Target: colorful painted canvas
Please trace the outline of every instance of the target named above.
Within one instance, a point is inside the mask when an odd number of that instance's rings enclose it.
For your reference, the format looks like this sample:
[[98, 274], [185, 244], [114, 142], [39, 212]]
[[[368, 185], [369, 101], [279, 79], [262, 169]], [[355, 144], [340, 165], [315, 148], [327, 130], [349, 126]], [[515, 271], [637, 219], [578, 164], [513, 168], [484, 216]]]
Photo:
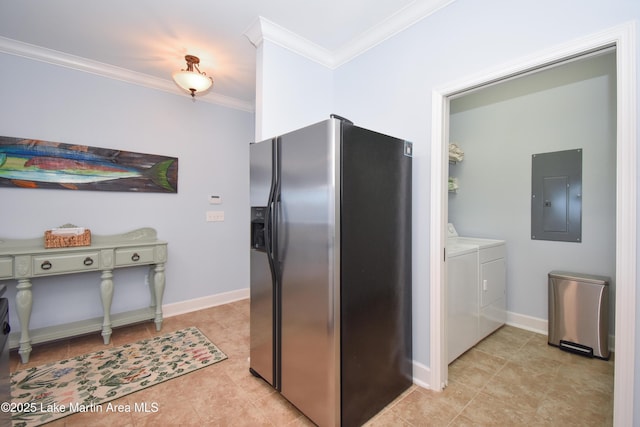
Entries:
[[82, 190], [177, 193], [178, 158], [165, 156], [44, 141], [0, 136], [0, 186], [7, 186], [25, 188], [44, 188]]

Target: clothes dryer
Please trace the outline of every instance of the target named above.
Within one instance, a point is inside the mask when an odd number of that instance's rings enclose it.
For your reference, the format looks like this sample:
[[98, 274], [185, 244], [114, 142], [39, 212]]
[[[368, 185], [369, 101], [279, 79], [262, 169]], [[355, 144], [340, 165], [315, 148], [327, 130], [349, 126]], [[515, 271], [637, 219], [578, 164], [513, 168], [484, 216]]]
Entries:
[[478, 247], [478, 264], [479, 314], [479, 341], [506, 323], [506, 240], [459, 236], [453, 224], [448, 223], [448, 243], [460, 245], [470, 245]]
[[450, 363], [478, 342], [479, 322], [478, 267], [478, 247], [474, 245], [466, 245], [451, 241], [447, 246], [447, 272], [448, 276], [446, 290], [447, 312], [446, 334], [447, 338], [447, 363]]

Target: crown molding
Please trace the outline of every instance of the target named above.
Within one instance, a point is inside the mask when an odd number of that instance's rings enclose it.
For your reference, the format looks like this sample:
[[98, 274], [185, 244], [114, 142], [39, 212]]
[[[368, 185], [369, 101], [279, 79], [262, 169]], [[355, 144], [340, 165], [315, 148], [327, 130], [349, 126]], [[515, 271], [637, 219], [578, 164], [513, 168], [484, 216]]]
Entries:
[[333, 56], [332, 52], [287, 29], [276, 24], [261, 16], [259, 16], [244, 33], [244, 34], [256, 48], [265, 40], [269, 41], [329, 68], [333, 68]]
[[[416, 0], [404, 8], [369, 30], [352, 40], [336, 51], [326, 49], [262, 17], [258, 17], [243, 34], [257, 47], [267, 40], [331, 69], [335, 69], [426, 17], [445, 7], [456, 0]], [[183, 96], [182, 90], [177, 87], [172, 80], [164, 79], [62, 52], [33, 45], [0, 36], [0, 52], [43, 62], [141, 86]], [[198, 97], [198, 100], [248, 112], [255, 112], [254, 103], [211, 92]]]
[[359, 36], [353, 39], [337, 50], [331, 51], [320, 46], [260, 16], [251, 24], [244, 34], [257, 48], [265, 39], [331, 69], [335, 69], [421, 20], [454, 2], [456, 0], [416, 0]]
[[416, 0], [387, 18], [383, 21], [350, 41], [342, 47], [333, 52], [333, 57], [332, 68], [337, 68], [353, 59], [381, 43], [454, 2], [456, 0]]
[[243, 33], [256, 48], [260, 46], [264, 40], [263, 36], [262, 25], [262, 20], [267, 20], [259, 15], [249, 26], [245, 32]]
[[[133, 84], [178, 95], [184, 95], [183, 91], [177, 87], [173, 81], [141, 73], [81, 57], [21, 42], [0, 36], [0, 52], [67, 68]], [[198, 100], [248, 112], [255, 112], [253, 103], [210, 92], [198, 97]]]

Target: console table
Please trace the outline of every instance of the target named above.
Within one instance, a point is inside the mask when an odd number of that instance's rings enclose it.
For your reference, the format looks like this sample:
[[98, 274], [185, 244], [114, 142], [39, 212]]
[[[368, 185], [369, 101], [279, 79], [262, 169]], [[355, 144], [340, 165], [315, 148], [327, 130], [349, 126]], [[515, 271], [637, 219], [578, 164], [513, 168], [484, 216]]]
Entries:
[[[34, 344], [94, 332], [101, 330], [104, 343], [108, 345], [112, 332], [112, 327], [125, 325], [146, 320], [154, 320], [157, 331], [161, 329], [163, 319], [162, 312], [162, 301], [165, 285], [165, 263], [167, 259], [167, 242], [158, 240], [156, 232], [153, 228], [142, 228], [124, 234], [104, 236], [92, 235], [90, 246], [44, 249], [44, 238], [11, 240], [0, 238], [0, 280], [17, 279], [16, 309], [20, 325], [19, 341], [10, 338], [10, 347], [14, 348], [18, 347], [22, 362], [27, 363]], [[103, 308], [103, 317], [29, 331], [29, 326], [33, 302], [31, 278], [36, 278], [57, 275], [71, 274], [92, 271], [100, 272], [100, 292]], [[150, 265], [149, 278], [149, 286], [151, 297], [150, 307], [118, 314], [112, 316], [110, 312], [113, 295], [113, 269], [141, 265]]]

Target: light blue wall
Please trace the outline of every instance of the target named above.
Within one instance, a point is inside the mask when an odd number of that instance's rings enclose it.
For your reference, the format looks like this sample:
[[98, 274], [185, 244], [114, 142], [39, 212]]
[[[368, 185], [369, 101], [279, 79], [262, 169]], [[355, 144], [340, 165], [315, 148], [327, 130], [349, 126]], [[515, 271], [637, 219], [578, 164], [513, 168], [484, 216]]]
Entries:
[[[254, 137], [254, 114], [193, 100], [176, 89], [175, 95], [0, 53], [0, 135], [29, 138], [179, 157], [179, 189], [177, 194], [129, 193], [7, 188], [0, 188], [0, 238], [31, 238], [42, 236], [45, 230], [67, 223], [90, 228], [94, 234], [120, 233], [147, 226], [155, 228], [160, 238], [169, 241], [164, 304], [170, 304], [248, 287], [248, 145]], [[31, 326], [35, 328], [102, 315], [99, 293], [99, 275], [84, 274], [74, 277], [65, 276], [33, 280], [34, 304]], [[145, 281], [146, 268], [116, 271], [113, 313], [146, 306], [150, 302]], [[206, 210], [225, 210], [225, 222], [205, 223]], [[13, 330], [19, 329], [13, 304], [15, 283], [8, 283]], [[223, 205], [208, 205], [208, 195], [221, 195]]]
[[264, 40], [262, 44], [258, 47], [257, 62], [256, 133], [257, 140], [262, 140], [289, 132], [304, 126], [327, 119], [332, 112], [332, 102], [333, 74], [331, 70], [311, 60], [301, 56], [268, 40]]
[[[434, 89], [520, 59], [639, 18], [640, 3], [631, 0], [597, 1], [563, 1], [515, 2], [504, 0], [488, 0], [484, 1], [459, 0], [357, 57], [334, 71], [332, 109], [361, 126], [414, 141], [413, 210], [413, 297], [414, 360], [429, 367], [429, 333], [430, 329], [429, 296], [430, 273], [429, 269], [430, 173], [430, 158], [432, 102], [431, 97]], [[271, 117], [279, 122], [269, 124], [276, 130], [292, 123], [285, 115]], [[300, 92], [297, 104], [301, 106], [310, 101], [304, 96], [310, 93], [311, 86]], [[267, 107], [279, 110], [284, 107], [274, 100]], [[321, 106], [327, 101], [324, 96], [318, 99]], [[535, 312], [542, 317], [539, 303]], [[640, 387], [640, 380], [636, 380], [636, 387]]]
[[[564, 43], [640, 18], [640, 3], [634, 0], [542, 1], [531, 2], [500, 0], [457, 0], [450, 5], [368, 51], [336, 70], [334, 77], [335, 84], [334, 107], [359, 125], [412, 140], [414, 144], [414, 244], [413, 248], [414, 332], [414, 360], [429, 367], [429, 268], [430, 174], [431, 98], [433, 89], [473, 76], [502, 64], [507, 64]], [[635, 387], [640, 390], [640, 374], [636, 374]], [[640, 420], [640, 405], [636, 405], [635, 419]], [[640, 337], [636, 337], [636, 346], [640, 348]], [[640, 372], [640, 362], [636, 362], [636, 372]], [[636, 333], [640, 335], [640, 327], [636, 327]]]
[[[0, 55], [0, 68], [4, 78], [0, 80], [0, 134], [174, 156], [180, 159], [179, 193], [174, 195], [60, 191], [0, 188], [0, 237], [36, 237], [47, 229], [68, 222], [88, 227], [98, 234], [118, 233], [142, 226], [156, 227], [161, 238], [170, 241], [165, 304], [248, 287], [248, 144], [255, 139], [253, 115], [152, 90], [7, 55]], [[331, 111], [341, 114], [359, 125], [414, 141], [414, 359], [429, 367], [429, 233], [431, 93], [434, 88], [554, 46], [640, 17], [640, 2], [633, 0], [612, 0], [515, 2], [506, 0], [458, 1], [402, 32], [332, 72], [275, 45], [268, 47], [263, 94], [257, 109], [263, 114], [255, 130], [265, 138], [326, 118]], [[89, 275], [77, 278], [35, 281], [34, 327], [101, 314], [95, 278]], [[117, 271], [113, 312], [125, 310], [147, 296], [142, 271]], [[225, 223], [205, 223], [208, 194], [222, 194]], [[636, 374], [636, 389], [640, 389], [640, 375]], [[636, 419], [640, 419], [640, 405], [636, 405]]]
[[[465, 151], [465, 160], [449, 167], [450, 175], [458, 178], [460, 189], [449, 195], [449, 222], [453, 223], [460, 235], [503, 239], [507, 241], [507, 311], [544, 320], [548, 320], [547, 273], [553, 269], [601, 275], [615, 279], [616, 187], [616, 76], [615, 52], [578, 61], [483, 89], [452, 100], [450, 106], [450, 141], [455, 142]], [[531, 158], [533, 154], [582, 148], [582, 238], [580, 242], [554, 242], [531, 239]], [[611, 293], [610, 332], [614, 331], [613, 326], [615, 299]]]

